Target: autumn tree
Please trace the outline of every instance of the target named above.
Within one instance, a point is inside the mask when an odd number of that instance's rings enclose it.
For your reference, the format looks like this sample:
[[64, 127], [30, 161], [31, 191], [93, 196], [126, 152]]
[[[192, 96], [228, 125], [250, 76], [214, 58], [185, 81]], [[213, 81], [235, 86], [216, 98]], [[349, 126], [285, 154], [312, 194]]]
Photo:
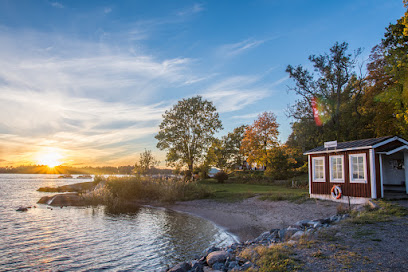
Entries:
[[215, 107], [212, 102], [205, 100], [200, 96], [196, 96], [188, 99], [183, 99], [163, 114], [163, 120], [159, 126], [160, 130], [155, 137], [158, 141], [157, 147], [162, 150], [167, 150], [166, 161], [168, 165], [179, 167], [186, 166], [188, 170], [187, 177], [189, 178], [198, 162], [202, 160], [214, 139], [213, 134], [222, 129], [222, 125]]
[[159, 160], [158, 162], [153, 155], [151, 150], [148, 150], [144, 149], [146, 150], [142, 153], [140, 153], [139, 161], [135, 163], [134, 172], [135, 173], [140, 175], [142, 174], [146, 174], [150, 169], [159, 164]]
[[[381, 136], [393, 134], [399, 134], [408, 137], [408, 23], [408, 8], [405, 15], [394, 24], [390, 24], [387, 28], [381, 43], [373, 48], [370, 58], [370, 62], [367, 67], [369, 74], [368, 78], [370, 85], [367, 91], [367, 96], [365, 101], [364, 108], [374, 121], [373, 128], [377, 136]], [[405, 1], [405, 6], [407, 9], [407, 1]]]
[[264, 112], [258, 116], [254, 123], [246, 128], [242, 142], [242, 149], [247, 158], [247, 161], [250, 163], [255, 162], [265, 166], [267, 165], [267, 157], [268, 151], [274, 147], [278, 144], [278, 136], [279, 134], [278, 129], [278, 125], [275, 114], [271, 112]]

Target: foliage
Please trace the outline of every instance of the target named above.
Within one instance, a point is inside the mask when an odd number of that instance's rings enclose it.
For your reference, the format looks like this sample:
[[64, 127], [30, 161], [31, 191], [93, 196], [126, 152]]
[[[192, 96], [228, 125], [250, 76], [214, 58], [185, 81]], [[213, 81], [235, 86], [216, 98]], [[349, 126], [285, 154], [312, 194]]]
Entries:
[[225, 182], [228, 178], [228, 174], [223, 171], [221, 171], [217, 172], [214, 176], [214, 178], [220, 183], [224, 183], [224, 180]]
[[291, 177], [295, 174], [295, 170], [297, 163], [295, 156], [296, 150], [285, 145], [279, 145], [268, 151], [267, 157], [267, 164], [268, 166], [265, 172], [265, 175], [270, 177], [276, 180], [281, 180], [286, 179]]
[[223, 138], [225, 145], [226, 150], [227, 150], [229, 155], [227, 163], [228, 168], [233, 169], [243, 165], [244, 159], [245, 161], [244, 155], [242, 151], [242, 143], [247, 126], [243, 125], [236, 128], [231, 132], [230, 132]]
[[220, 139], [214, 139], [214, 140], [207, 153], [205, 164], [209, 165], [214, 166], [224, 171], [228, 169], [233, 169], [238, 167], [242, 165], [244, 160], [244, 156], [241, 151], [241, 145], [244, 135], [245, 130], [247, 126], [244, 125], [236, 128], [225, 136]]
[[137, 174], [146, 174], [150, 169], [159, 164], [159, 161], [156, 160], [152, 154], [151, 150], [148, 150], [144, 149], [146, 150], [142, 153], [140, 153], [140, 157], [138, 162], [135, 163], [134, 172]]
[[[408, 136], [408, 35], [407, 19], [408, 9], [404, 16], [398, 20], [395, 24], [390, 24], [387, 29], [383, 39], [380, 44], [373, 48], [370, 61], [367, 67], [368, 68], [370, 85], [367, 91], [370, 98], [366, 102], [365, 108], [370, 116], [373, 116], [376, 122], [374, 126], [377, 135], [382, 136], [388, 134], [399, 134], [404, 136]], [[404, 6], [407, 7], [406, 1]]]
[[162, 150], [167, 150], [166, 160], [169, 165], [181, 167], [186, 165], [190, 174], [194, 171], [194, 166], [202, 159], [213, 140], [214, 133], [223, 128], [215, 107], [210, 101], [203, 100], [201, 96], [198, 96], [187, 99], [183, 99], [175, 105], [163, 115], [163, 120], [160, 125], [160, 131], [155, 137], [158, 141], [157, 147]]
[[292, 126], [293, 131], [287, 143], [290, 146], [303, 151], [313, 148], [321, 144], [325, 141], [336, 139], [340, 141], [354, 140], [371, 134], [364, 132], [365, 124], [358, 107], [361, 103], [361, 99], [365, 82], [362, 73], [356, 73], [357, 58], [361, 53], [361, 49], [357, 49], [354, 54], [348, 54], [348, 44], [344, 42], [340, 43], [336, 42], [330, 49], [329, 52], [321, 55], [313, 55], [309, 56], [309, 60], [313, 65], [316, 75], [304, 68], [300, 65], [295, 67], [288, 65], [286, 71], [295, 83], [294, 87], [288, 89], [301, 97], [294, 106], [288, 109], [288, 114], [296, 120]]
[[222, 170], [226, 170], [228, 163], [227, 165], [230, 155], [229, 151], [226, 148], [225, 143], [222, 138], [222, 140], [218, 139], [214, 139], [207, 153], [206, 158], [206, 162], [204, 162], [208, 165], [211, 165], [221, 169]]
[[261, 272], [272, 271], [283, 271], [281, 272], [290, 271], [296, 271], [300, 266], [298, 262], [294, 257], [294, 252], [289, 246], [285, 245], [275, 245], [270, 247], [260, 246], [252, 247], [248, 247], [241, 252], [239, 256], [242, 258], [249, 260], [259, 266], [259, 270], [256, 270]]
[[274, 147], [278, 144], [278, 124], [276, 121], [276, 115], [271, 112], [264, 112], [258, 116], [258, 118], [254, 121], [253, 125], [247, 127], [245, 131], [244, 136], [241, 147], [243, 152], [247, 157], [247, 162], [251, 163], [255, 162], [265, 166], [268, 161], [267, 157], [268, 151]]

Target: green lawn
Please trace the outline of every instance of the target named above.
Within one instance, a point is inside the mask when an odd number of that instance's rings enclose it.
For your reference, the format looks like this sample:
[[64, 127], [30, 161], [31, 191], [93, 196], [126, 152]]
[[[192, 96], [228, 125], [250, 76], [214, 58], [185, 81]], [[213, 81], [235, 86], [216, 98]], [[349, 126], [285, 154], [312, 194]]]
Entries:
[[257, 185], [237, 183], [227, 183], [221, 184], [217, 183], [215, 179], [206, 179], [199, 182], [209, 187], [214, 193], [212, 198], [221, 201], [237, 201], [258, 195], [260, 195], [263, 200], [277, 201], [282, 200], [298, 201], [302, 201], [308, 198], [308, 189], [295, 189], [288, 187], [284, 185]]

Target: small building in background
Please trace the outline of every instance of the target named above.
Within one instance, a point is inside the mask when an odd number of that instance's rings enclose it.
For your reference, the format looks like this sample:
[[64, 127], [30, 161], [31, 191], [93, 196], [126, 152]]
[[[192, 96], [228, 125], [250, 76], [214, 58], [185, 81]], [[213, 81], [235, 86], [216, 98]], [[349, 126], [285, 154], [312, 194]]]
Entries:
[[408, 193], [408, 141], [402, 138], [395, 136], [388, 136], [386, 137], [376, 138], [337, 143], [336, 141], [328, 142], [324, 145], [305, 152], [304, 155], [308, 155], [309, 179], [309, 193], [311, 198], [329, 199], [341, 202], [360, 203], [364, 203], [371, 199], [382, 198], [388, 196], [406, 196]]

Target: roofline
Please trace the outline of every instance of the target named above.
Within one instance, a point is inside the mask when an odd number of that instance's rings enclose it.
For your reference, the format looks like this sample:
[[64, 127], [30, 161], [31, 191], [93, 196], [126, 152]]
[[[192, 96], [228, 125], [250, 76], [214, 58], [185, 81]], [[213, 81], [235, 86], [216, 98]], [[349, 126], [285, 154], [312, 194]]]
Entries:
[[372, 148], [376, 148], [389, 143], [393, 141], [397, 140], [407, 145], [408, 145], [408, 141], [407, 141], [404, 139], [397, 136], [395, 136], [391, 138], [376, 144], [372, 146]]
[[347, 148], [339, 149], [327, 150], [311, 152], [306, 152], [302, 154], [305, 155], [311, 155], [316, 154], [329, 153], [345, 151], [361, 150], [374, 148], [371, 146], [365, 146], [363, 147]]
[[380, 154], [391, 155], [395, 153], [404, 149], [408, 150], [408, 146], [406, 145], [402, 146], [401, 146], [387, 152], [377, 152], [377, 154]]
[[351, 148], [336, 149], [332, 150], [327, 150], [311, 152], [306, 152], [302, 154], [305, 155], [311, 155], [316, 154], [329, 153], [345, 151], [361, 150], [366, 149], [370, 149], [374, 148], [374, 149], [389, 143], [393, 141], [397, 140], [405, 144], [406, 145], [408, 145], [408, 141], [407, 141], [404, 139], [397, 136], [395, 136], [388, 139], [371, 146], [366, 146]]

